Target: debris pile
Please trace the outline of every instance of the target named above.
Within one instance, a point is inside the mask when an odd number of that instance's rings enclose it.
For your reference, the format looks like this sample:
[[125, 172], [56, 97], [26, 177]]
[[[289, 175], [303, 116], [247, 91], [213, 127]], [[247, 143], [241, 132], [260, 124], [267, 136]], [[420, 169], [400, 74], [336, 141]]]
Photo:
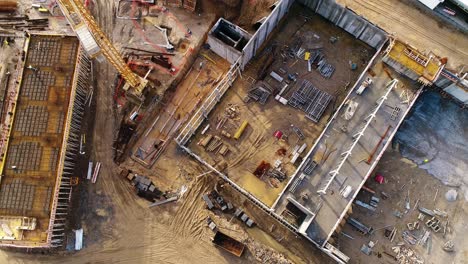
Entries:
[[396, 256], [398, 263], [403, 264], [423, 264], [424, 260], [411, 249], [406, 247], [405, 247], [395, 246], [397, 247], [392, 247], [393, 252], [397, 254]]
[[450, 240], [446, 242], [443, 247], [443, 250], [447, 252], [453, 252], [454, 250], [454, 244], [452, 240]]
[[288, 178], [286, 174], [281, 167], [282, 163], [281, 160], [276, 160], [276, 161], [273, 168], [271, 164], [265, 161], [261, 161], [261, 162], [254, 171], [253, 174], [260, 179], [265, 181], [269, 183], [272, 187], [277, 188], [279, 187], [279, 183], [282, 182]]
[[249, 239], [247, 246], [250, 250], [255, 258], [255, 259], [261, 263], [272, 264], [292, 264], [292, 262], [287, 259], [284, 255], [259, 243]]
[[212, 190], [211, 192], [203, 195], [202, 198], [206, 204], [208, 209], [210, 210], [217, 209], [226, 212], [230, 211], [234, 208], [232, 204], [224, 199], [216, 190]]

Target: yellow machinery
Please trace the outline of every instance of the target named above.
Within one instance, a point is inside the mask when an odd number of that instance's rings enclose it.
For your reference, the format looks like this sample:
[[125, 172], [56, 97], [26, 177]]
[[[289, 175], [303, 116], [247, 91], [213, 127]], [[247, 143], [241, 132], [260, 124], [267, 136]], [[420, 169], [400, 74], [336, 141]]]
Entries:
[[[127, 91], [131, 87], [135, 89], [134, 94], [137, 96], [141, 96], [148, 82], [148, 81], [135, 74], [126, 63], [107, 37], [97, 24], [92, 16], [81, 1], [82, 0], [56, 0], [72, 28], [77, 34], [83, 45], [91, 57], [97, 57], [102, 53], [106, 58], [116, 69], [121, 75], [125, 79], [126, 83], [123, 89]], [[93, 44], [97, 44], [98, 49], [92, 49]]]
[[234, 137], [233, 138], [237, 140], [240, 138], [248, 124], [248, 122], [247, 121], [243, 121], [243, 122], [234, 135]]

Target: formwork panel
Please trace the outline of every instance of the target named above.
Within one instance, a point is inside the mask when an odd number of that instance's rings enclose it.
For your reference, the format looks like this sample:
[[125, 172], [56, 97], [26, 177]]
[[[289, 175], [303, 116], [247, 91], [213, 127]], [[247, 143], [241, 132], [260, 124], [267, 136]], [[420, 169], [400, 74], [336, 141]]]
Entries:
[[73, 99], [72, 88], [80, 42], [74, 37], [34, 35], [29, 38], [29, 48], [26, 53], [22, 80], [19, 85], [18, 98], [6, 154], [0, 185], [0, 216], [25, 216], [37, 219], [36, 230], [24, 232], [23, 237], [12, 241], [6, 241], [0, 240], [0, 245], [27, 246], [35, 247], [40, 246], [49, 246], [47, 238], [50, 224], [54, 192], [58, 177], [62, 173], [58, 165], [65, 136], [66, 117]]

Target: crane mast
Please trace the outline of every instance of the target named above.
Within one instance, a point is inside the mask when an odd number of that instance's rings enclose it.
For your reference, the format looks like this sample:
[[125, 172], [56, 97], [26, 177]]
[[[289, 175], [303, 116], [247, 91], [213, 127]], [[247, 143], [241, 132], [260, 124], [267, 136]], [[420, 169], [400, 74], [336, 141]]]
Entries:
[[123, 89], [127, 91], [130, 87], [134, 89], [134, 95], [141, 96], [148, 82], [148, 81], [134, 73], [123, 59], [120, 54], [98, 25], [90, 13], [80, 0], [56, 0], [68, 21], [82, 43], [85, 49], [91, 57], [96, 57], [102, 54], [115, 68], [125, 80], [126, 82]]

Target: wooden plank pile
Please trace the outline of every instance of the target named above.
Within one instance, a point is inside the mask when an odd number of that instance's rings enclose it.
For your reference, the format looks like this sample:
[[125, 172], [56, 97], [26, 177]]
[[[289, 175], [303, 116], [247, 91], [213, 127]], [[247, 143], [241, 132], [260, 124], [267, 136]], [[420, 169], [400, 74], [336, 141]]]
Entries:
[[48, 29], [49, 25], [49, 21], [48, 18], [35, 19], [31, 19], [27, 16], [0, 16], [0, 30], [15, 30], [22, 31], [29, 30], [40, 31]]

